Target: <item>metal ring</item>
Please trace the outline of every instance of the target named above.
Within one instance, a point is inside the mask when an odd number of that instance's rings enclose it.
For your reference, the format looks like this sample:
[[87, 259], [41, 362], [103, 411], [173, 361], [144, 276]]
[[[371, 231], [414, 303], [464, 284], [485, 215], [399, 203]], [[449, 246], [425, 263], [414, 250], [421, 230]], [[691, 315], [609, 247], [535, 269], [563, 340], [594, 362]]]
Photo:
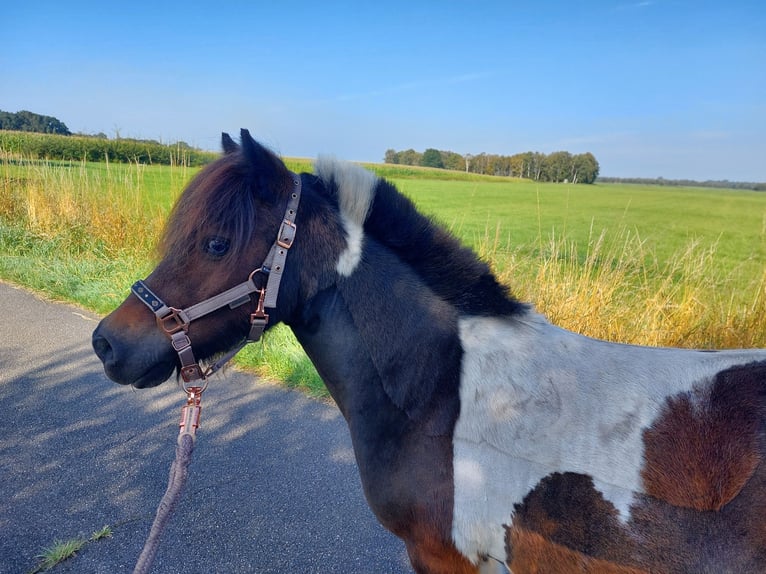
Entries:
[[[199, 387], [199, 384], [191, 384], [181, 379], [180, 380], [179, 388], [188, 396], [189, 392], [189, 388], [194, 387]], [[201, 380], [205, 383], [202, 386], [198, 394], [202, 394], [207, 388], [209, 383], [209, 379], [205, 376], [205, 372], [203, 372], [203, 376]]]
[[252, 282], [253, 278], [254, 278], [255, 274], [260, 273], [268, 274], [268, 273], [267, 269], [266, 271], [263, 266], [261, 266], [251, 272], [248, 278], [248, 281]]

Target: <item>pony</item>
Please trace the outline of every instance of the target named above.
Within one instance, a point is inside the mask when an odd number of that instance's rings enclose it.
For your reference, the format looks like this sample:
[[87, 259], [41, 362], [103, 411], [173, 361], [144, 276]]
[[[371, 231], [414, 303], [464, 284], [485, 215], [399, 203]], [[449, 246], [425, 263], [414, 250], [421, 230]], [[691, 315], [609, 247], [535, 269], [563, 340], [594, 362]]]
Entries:
[[138, 388], [158, 385], [179, 371], [185, 381], [206, 378], [201, 367], [281, 322], [289, 326], [312, 361], [347, 422], [366, 499], [380, 523], [404, 541], [414, 571], [421, 574], [462, 574], [509, 569], [513, 573], [766, 573], [766, 350], [699, 351], [614, 344], [572, 333], [551, 324], [529, 304], [517, 300], [474, 253], [428, 217], [389, 182], [356, 165], [320, 156], [312, 173], [292, 174], [279, 157], [242, 130], [240, 143], [223, 133], [223, 156], [201, 170], [177, 200], [160, 241], [158, 265], [94, 331], [91, 343], [111, 380]]

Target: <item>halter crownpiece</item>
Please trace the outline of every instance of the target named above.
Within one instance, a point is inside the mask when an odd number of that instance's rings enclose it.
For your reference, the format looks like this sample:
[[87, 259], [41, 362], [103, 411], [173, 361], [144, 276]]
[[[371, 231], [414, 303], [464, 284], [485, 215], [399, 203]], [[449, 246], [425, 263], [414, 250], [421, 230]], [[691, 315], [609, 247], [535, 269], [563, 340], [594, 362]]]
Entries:
[[[147, 286], [143, 280], [138, 280], [131, 288], [132, 293], [152, 311], [160, 328], [168, 335], [181, 363], [180, 375], [185, 383], [206, 378], [217, 371], [247, 344], [259, 340], [268, 324], [268, 316], [264, 308], [275, 308], [288, 251], [293, 244], [297, 230], [295, 221], [301, 193], [301, 177], [291, 172], [293, 188], [288, 199], [283, 219], [276, 239], [260, 268], [254, 270], [245, 281], [229, 289], [184, 309], [179, 309], [169, 306]], [[251, 326], [248, 336], [239, 344], [203, 372], [194, 356], [187, 333], [191, 322], [226, 306], [233, 309], [251, 301], [251, 294], [259, 292], [256, 310], [250, 315]], [[267, 275], [266, 287], [256, 287], [252, 279], [259, 273]]]

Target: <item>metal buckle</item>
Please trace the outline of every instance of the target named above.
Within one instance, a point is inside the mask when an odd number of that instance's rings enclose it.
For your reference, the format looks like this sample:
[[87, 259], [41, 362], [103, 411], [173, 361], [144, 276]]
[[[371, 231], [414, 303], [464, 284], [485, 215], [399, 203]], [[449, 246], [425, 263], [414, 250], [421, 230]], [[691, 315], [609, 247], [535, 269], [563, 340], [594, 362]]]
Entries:
[[292, 246], [296, 233], [297, 228], [295, 224], [287, 219], [284, 219], [280, 227], [276, 242], [278, 246], [288, 250]]
[[[170, 313], [162, 317], [157, 316], [157, 322], [161, 329], [169, 335], [171, 335], [183, 330], [184, 332], [188, 331], [189, 322], [182, 317], [182, 310], [172, 307], [170, 308]], [[167, 322], [172, 320], [176, 323], [168, 327]]]

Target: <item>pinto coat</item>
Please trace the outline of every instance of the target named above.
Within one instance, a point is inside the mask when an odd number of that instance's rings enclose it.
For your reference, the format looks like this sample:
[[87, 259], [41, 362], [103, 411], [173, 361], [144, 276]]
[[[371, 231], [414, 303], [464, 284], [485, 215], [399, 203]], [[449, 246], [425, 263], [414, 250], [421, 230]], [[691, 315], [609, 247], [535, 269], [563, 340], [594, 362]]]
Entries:
[[[354, 165], [320, 157], [314, 174], [301, 174], [303, 193], [296, 218], [297, 233], [285, 266], [277, 307], [269, 310], [271, 321], [288, 323], [316, 367], [348, 423], [367, 502], [382, 524], [404, 540], [415, 571], [424, 574], [471, 573], [505, 564], [513, 573], [766, 572], [766, 440], [766, 351], [703, 352], [620, 345], [590, 339], [553, 326], [498, 283], [486, 264], [422, 214], [393, 185]], [[181, 197], [169, 221], [160, 264], [145, 281], [152, 290], [177, 307], [203, 300], [244, 280], [263, 261], [277, 231], [292, 176], [279, 159], [243, 131], [241, 146], [224, 136], [225, 156], [201, 172]], [[92, 341], [108, 375], [120, 383], [149, 386], [163, 382], [179, 362], [144, 305], [130, 297], [97, 327]], [[188, 334], [197, 355], [205, 359], [230, 349], [247, 334], [255, 300], [246, 305], [222, 309], [189, 326]], [[231, 244], [231, 253], [220, 253], [220, 246]], [[203, 278], [190, 284], [178, 278]]]

